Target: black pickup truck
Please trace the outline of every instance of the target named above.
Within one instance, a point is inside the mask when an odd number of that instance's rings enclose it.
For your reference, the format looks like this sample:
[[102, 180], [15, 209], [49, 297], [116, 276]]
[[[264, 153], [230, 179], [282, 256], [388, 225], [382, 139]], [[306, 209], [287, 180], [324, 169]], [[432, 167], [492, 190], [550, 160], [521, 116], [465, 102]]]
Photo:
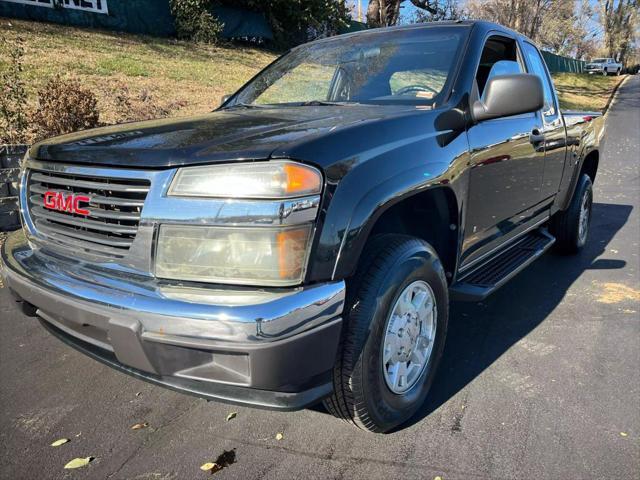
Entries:
[[299, 409], [323, 399], [329, 412], [366, 430], [385, 432], [413, 416], [427, 395], [444, 348], [450, 300], [478, 301], [492, 293], [553, 245], [567, 254], [579, 251], [586, 243], [604, 120], [595, 113], [561, 113], [549, 73], [537, 48], [525, 37], [492, 23], [462, 21], [373, 30], [320, 40], [295, 48], [272, 63], [211, 113], [199, 117], [134, 123], [71, 134], [34, 145], [25, 158], [19, 187], [23, 230], [9, 236], [2, 250], [2, 276], [23, 309], [57, 337], [90, 356], [136, 377], [201, 397], [277, 409]]

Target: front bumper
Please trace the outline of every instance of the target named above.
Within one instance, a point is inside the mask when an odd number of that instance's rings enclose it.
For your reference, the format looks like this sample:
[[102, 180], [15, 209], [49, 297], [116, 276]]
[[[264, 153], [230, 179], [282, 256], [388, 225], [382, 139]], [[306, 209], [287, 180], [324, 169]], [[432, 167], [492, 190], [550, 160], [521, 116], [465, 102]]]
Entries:
[[3, 280], [19, 301], [35, 307], [43, 325], [52, 333], [83, 353], [136, 377], [177, 390], [206, 398], [261, 407], [288, 410], [303, 408], [332, 393], [331, 374], [339, 342], [346, 285], [342, 281], [297, 288], [260, 290], [245, 288], [226, 289], [219, 287], [163, 283], [151, 278], [67, 258], [41, 248], [32, 249], [21, 232], [15, 232], [7, 238], [0, 254]]

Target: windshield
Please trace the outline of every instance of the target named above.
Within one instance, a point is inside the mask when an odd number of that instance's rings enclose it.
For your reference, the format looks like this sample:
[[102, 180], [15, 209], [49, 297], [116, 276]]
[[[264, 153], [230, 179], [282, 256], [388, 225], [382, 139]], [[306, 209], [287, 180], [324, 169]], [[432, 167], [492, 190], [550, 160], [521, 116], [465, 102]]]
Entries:
[[291, 51], [262, 72], [239, 92], [226, 107], [237, 105], [254, 106], [277, 104], [290, 106], [310, 104], [387, 103], [436, 104], [446, 92], [467, 28], [458, 26], [393, 30], [340, 37], [307, 44]]
[[606, 59], [601, 58], [598, 58], [593, 60], [592, 59], [592, 63], [606, 63]]

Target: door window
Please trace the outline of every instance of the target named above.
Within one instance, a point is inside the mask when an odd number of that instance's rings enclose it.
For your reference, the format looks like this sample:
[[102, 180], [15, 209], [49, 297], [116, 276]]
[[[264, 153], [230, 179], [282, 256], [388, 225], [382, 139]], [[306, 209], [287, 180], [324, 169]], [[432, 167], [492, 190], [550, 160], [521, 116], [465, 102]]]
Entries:
[[482, 98], [488, 80], [494, 76], [501, 75], [523, 73], [523, 69], [518, 59], [518, 52], [515, 40], [504, 37], [494, 36], [488, 39], [483, 49], [475, 79], [479, 98]]
[[545, 115], [553, 115], [555, 112], [555, 105], [553, 92], [551, 83], [546, 70], [544, 61], [538, 51], [536, 47], [527, 42], [524, 42], [524, 53], [531, 69], [530, 73], [539, 76], [542, 82], [544, 93], [544, 109]]

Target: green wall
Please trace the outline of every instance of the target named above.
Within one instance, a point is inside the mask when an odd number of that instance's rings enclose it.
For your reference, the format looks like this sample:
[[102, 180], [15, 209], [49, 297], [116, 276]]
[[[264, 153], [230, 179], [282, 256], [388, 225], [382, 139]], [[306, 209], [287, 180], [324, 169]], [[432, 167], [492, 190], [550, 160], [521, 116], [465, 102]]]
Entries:
[[43, 21], [77, 26], [106, 29], [159, 36], [172, 36], [175, 32], [173, 19], [170, 13], [168, 0], [107, 0], [108, 14], [96, 13], [66, 8], [50, 8], [42, 6], [28, 5], [0, 0], [0, 16]]
[[583, 73], [586, 62], [579, 60], [554, 54], [546, 51], [541, 51], [542, 54], [548, 67], [550, 72], [555, 73], [567, 72], [572, 73]]

